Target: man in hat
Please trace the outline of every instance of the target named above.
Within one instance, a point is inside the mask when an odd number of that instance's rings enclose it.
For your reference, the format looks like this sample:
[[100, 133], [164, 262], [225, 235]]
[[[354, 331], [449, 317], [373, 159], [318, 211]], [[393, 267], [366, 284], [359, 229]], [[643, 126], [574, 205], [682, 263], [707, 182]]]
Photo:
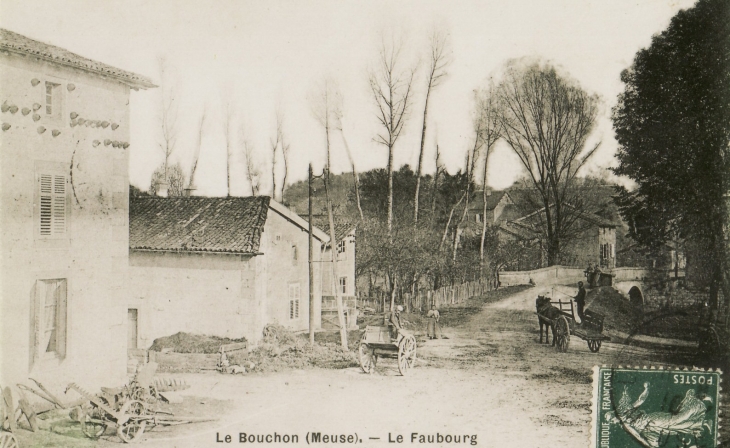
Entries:
[[584, 311], [586, 295], [586, 291], [584, 288], [584, 284], [581, 280], [578, 283], [579, 290], [578, 288], [578, 294], [574, 298], [575, 302], [577, 306], [577, 312], [579, 317], [582, 325], [585, 318], [584, 315]]
[[394, 339], [399, 339], [398, 336], [403, 328], [403, 324], [401, 318], [401, 312], [403, 311], [403, 307], [399, 304], [391, 314], [389, 321], [389, 325], [391, 330], [391, 337]]

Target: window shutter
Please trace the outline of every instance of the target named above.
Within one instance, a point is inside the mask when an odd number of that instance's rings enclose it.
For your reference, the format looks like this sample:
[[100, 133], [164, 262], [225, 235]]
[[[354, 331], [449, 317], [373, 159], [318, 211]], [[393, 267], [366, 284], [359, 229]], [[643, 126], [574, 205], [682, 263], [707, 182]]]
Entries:
[[65, 358], [66, 352], [67, 326], [67, 281], [65, 280], [60, 280], [60, 284], [58, 288], [59, 297], [57, 305], [57, 349], [57, 353], [60, 358]]
[[56, 175], [54, 177], [53, 212], [53, 234], [58, 235], [62, 235], [66, 233], [66, 177], [61, 175]]
[[52, 234], [52, 215], [53, 213], [52, 208], [53, 198], [52, 175], [40, 175], [40, 234], [44, 236], [48, 236]]
[[40, 299], [39, 282], [36, 282], [32, 290], [30, 312], [30, 341], [29, 348], [30, 346], [29, 359], [29, 371], [32, 369], [39, 356], [39, 353], [37, 348], [38, 344], [40, 327], [39, 320], [40, 315], [38, 311], [40, 304]]

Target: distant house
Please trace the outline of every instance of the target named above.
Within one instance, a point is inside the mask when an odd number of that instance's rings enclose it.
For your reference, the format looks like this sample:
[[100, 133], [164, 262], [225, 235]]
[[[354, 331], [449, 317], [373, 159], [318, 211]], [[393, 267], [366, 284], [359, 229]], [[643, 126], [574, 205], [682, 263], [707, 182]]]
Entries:
[[72, 381], [89, 388], [123, 382], [126, 374], [126, 339], [125, 274], [128, 264], [128, 170], [130, 131], [130, 91], [155, 87], [147, 78], [78, 55], [64, 49], [37, 41], [7, 30], [0, 30], [0, 93], [2, 130], [0, 134], [0, 240], [2, 263], [0, 326], [3, 354], [0, 358], [0, 383], [6, 386], [25, 381], [30, 376], [55, 389]]
[[[356, 226], [347, 220], [336, 218], [334, 224], [336, 241], [337, 277], [333, 283], [332, 277], [331, 246], [327, 243], [322, 261], [322, 274], [320, 278], [322, 294], [322, 325], [326, 328], [338, 327], [336, 300], [333, 287], [337, 288], [342, 298], [346, 320], [349, 328], [356, 325], [357, 314], [356, 310], [357, 306], [356, 273]], [[325, 232], [329, 237], [329, 221], [326, 215], [318, 215], [313, 218], [313, 224]]]
[[[181, 331], [226, 337], [245, 337], [252, 342], [260, 341], [265, 324], [277, 323], [294, 330], [306, 330], [309, 324], [308, 223], [290, 210], [268, 197], [138, 197], [130, 200], [130, 230], [129, 253], [130, 264], [129, 297], [125, 305], [137, 318], [138, 327], [130, 335], [130, 346], [148, 347], [154, 339]], [[313, 228], [315, 280], [321, 278], [322, 251], [329, 238], [322, 230]], [[314, 281], [316, 326], [320, 324], [321, 281]]]
[[[561, 259], [559, 263], [564, 265], [585, 267], [589, 264], [598, 264], [602, 267], [609, 269], [616, 267], [616, 230], [617, 224], [612, 221], [591, 213], [573, 210], [570, 217], [573, 222], [571, 229], [570, 236], [561, 240]], [[539, 250], [530, 251], [539, 259], [531, 266], [521, 269], [532, 269], [546, 266], [546, 244], [543, 240], [544, 236], [541, 227], [545, 219], [545, 207], [532, 213], [500, 224], [497, 235], [504, 241], [515, 241]]]
[[[487, 190], [486, 215], [484, 213], [484, 197], [482, 191], [477, 191], [474, 196], [469, 205], [468, 220], [470, 227], [477, 227], [481, 230], [481, 224], [485, 219], [488, 224], [495, 224], [504, 220], [503, 214], [507, 211], [509, 213], [514, 207], [514, 202], [507, 191], [491, 191]], [[517, 216], [510, 216], [514, 218]]]

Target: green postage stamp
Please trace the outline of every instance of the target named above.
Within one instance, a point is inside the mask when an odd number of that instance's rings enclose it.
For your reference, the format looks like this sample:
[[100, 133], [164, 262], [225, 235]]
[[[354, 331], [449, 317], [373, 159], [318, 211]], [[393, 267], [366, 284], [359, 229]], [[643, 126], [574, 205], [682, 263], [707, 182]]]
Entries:
[[597, 448], [662, 447], [713, 448], [718, 445], [718, 407], [720, 396], [721, 371], [687, 370], [677, 370], [657, 368], [594, 367], [594, 385], [592, 447]]

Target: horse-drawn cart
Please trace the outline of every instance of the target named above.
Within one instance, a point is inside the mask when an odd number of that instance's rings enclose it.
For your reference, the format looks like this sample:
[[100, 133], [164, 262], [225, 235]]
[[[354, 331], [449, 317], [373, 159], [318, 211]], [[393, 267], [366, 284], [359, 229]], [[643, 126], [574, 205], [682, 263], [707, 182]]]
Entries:
[[414, 336], [402, 330], [397, 338], [391, 338], [390, 329], [388, 326], [367, 326], [359, 345], [359, 360], [362, 370], [366, 373], [374, 373], [378, 357], [398, 358], [398, 369], [401, 375], [406, 376], [409, 370], [414, 366], [416, 358], [416, 340]]
[[570, 340], [570, 336], [573, 335], [587, 342], [589, 350], [595, 354], [599, 351], [603, 341], [607, 341], [611, 338], [602, 334], [603, 326], [604, 316], [596, 312], [589, 310], [585, 310], [584, 315], [585, 319], [579, 324], [575, 321], [575, 311], [572, 301], [550, 301], [547, 299], [546, 307], [538, 308], [537, 316], [542, 320], [548, 321], [553, 330], [554, 344], [559, 352], [563, 352], [567, 351]]

